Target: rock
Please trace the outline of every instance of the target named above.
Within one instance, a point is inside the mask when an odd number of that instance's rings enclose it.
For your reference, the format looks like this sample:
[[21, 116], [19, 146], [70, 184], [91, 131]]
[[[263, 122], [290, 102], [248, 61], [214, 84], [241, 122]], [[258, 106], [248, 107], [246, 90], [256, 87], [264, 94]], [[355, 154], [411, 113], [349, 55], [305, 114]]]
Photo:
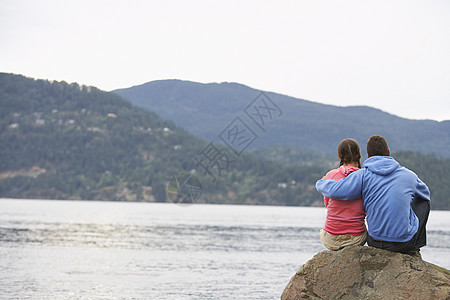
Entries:
[[420, 257], [397, 253], [366, 246], [351, 246], [339, 251], [324, 251], [317, 254], [297, 271], [286, 287], [281, 297], [282, 300], [305, 299], [450, 299], [450, 271], [424, 261]]

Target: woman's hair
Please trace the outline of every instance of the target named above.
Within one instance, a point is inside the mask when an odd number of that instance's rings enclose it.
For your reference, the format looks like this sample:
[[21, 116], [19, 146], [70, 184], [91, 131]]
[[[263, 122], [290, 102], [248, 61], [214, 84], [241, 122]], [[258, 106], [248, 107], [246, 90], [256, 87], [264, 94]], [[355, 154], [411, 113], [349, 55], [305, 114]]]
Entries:
[[356, 140], [355, 140], [351, 138], [348, 138], [341, 141], [338, 146], [338, 156], [340, 160], [340, 166], [349, 163], [353, 162], [357, 162], [358, 169], [362, 167], [360, 161], [361, 155], [360, 148]]

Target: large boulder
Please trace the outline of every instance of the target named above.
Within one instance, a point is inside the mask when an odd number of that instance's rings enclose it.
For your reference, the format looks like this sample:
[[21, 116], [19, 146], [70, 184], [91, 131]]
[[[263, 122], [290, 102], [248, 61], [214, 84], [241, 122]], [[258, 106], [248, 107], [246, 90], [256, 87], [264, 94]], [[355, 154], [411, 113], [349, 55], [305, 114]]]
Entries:
[[339, 251], [324, 251], [319, 253], [300, 268], [287, 285], [281, 297], [282, 300], [305, 299], [450, 299], [450, 271], [423, 261], [419, 256], [415, 256], [387, 251], [371, 247], [359, 246], [351, 246]]

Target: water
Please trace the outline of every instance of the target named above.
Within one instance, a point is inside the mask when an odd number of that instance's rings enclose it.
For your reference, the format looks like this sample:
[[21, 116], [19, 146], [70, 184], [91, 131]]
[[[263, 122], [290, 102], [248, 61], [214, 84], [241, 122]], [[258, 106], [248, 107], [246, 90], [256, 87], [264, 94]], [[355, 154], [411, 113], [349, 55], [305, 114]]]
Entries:
[[[171, 204], [29, 200], [12, 200], [2, 199], [0, 205], [0, 298], [5, 299], [278, 299], [287, 283], [301, 265], [324, 249], [317, 234], [325, 219], [325, 208], [210, 205], [194, 205], [185, 208]], [[422, 257], [427, 260], [450, 270], [450, 211], [431, 211], [428, 228], [428, 246], [422, 249]]]

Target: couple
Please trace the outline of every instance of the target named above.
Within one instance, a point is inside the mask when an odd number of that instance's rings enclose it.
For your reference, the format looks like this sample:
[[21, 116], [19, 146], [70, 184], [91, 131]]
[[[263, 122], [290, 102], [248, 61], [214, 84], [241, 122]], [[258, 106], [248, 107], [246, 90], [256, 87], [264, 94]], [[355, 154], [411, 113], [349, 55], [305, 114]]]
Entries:
[[[366, 241], [369, 246], [387, 250], [415, 255], [420, 255], [419, 248], [426, 245], [426, 224], [430, 209], [430, 193], [428, 187], [411, 171], [403, 167], [391, 157], [388, 145], [384, 137], [375, 134], [367, 141], [367, 150], [368, 158], [361, 169], [360, 161], [361, 155], [358, 143], [352, 139], [343, 139], [338, 146], [338, 155], [340, 159], [340, 167], [327, 173], [325, 177], [316, 183], [316, 189], [324, 195], [324, 202], [327, 209], [327, 216], [325, 224], [320, 233], [320, 238], [323, 244], [330, 250], [337, 250], [350, 245], [364, 245]], [[367, 212], [367, 232], [364, 220]]]

